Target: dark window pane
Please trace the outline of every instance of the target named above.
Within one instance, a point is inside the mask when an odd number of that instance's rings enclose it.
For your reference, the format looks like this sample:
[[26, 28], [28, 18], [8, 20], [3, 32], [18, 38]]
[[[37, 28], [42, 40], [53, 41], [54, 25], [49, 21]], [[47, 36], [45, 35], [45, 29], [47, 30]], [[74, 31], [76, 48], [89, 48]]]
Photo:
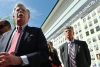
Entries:
[[87, 31], [86, 34], [86, 36], [89, 36], [89, 31]]
[[93, 37], [92, 38], [93, 42], [96, 42], [97, 40], [95, 36]]
[[100, 41], [100, 35], [99, 33], [98, 38]]
[[94, 24], [95, 24], [99, 21], [97, 19], [94, 19]]
[[92, 35], [94, 33], [94, 29], [92, 29], [90, 31]]
[[96, 31], [100, 31], [100, 27], [98, 25], [96, 28]]

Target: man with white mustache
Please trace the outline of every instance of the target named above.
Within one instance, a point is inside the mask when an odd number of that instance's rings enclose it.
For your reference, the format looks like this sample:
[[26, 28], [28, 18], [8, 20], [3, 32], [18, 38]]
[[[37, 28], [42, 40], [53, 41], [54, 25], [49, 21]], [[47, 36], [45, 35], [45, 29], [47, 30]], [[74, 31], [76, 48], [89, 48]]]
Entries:
[[26, 9], [24, 5], [20, 3], [19, 3], [15, 5], [13, 12], [13, 17], [16, 23], [16, 27], [12, 30], [6, 33], [1, 37], [0, 42], [0, 67], [37, 67], [48, 59], [49, 56], [48, 55], [49, 52], [48, 51], [47, 43], [44, 35], [41, 29], [39, 28], [33, 27], [29, 27], [28, 24], [27, 24], [30, 17], [30, 11], [27, 9]]

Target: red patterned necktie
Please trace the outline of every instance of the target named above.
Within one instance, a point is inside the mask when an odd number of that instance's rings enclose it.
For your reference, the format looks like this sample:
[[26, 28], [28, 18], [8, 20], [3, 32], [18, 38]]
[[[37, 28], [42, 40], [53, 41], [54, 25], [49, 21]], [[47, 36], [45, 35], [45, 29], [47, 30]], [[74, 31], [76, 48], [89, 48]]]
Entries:
[[21, 29], [21, 27], [17, 27], [17, 31], [16, 31], [14, 36], [13, 37], [10, 48], [9, 47], [8, 53], [10, 54], [14, 54], [15, 50], [18, 40], [18, 39], [20, 35], [22, 27]]
[[70, 67], [76, 67], [75, 57], [75, 53], [72, 42], [70, 42], [69, 53], [69, 57], [70, 61], [69, 59], [70, 63]]

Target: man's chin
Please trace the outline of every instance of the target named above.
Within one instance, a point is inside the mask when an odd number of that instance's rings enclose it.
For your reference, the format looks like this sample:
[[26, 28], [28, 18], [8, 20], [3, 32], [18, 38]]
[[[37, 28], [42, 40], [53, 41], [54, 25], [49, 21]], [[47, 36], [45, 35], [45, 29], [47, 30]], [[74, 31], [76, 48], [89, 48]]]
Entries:
[[70, 36], [67, 36], [67, 38], [70, 38]]
[[66, 38], [70, 39], [72, 37], [69, 36]]

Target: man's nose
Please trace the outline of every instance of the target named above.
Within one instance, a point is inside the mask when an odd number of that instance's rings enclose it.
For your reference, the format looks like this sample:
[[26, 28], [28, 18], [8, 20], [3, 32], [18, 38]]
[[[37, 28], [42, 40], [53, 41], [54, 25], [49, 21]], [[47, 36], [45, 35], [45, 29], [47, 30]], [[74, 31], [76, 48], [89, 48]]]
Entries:
[[22, 12], [22, 9], [20, 9], [19, 12]]
[[70, 33], [68, 30], [67, 33]]
[[70, 32], [67, 32], [67, 34], [70, 34]]

